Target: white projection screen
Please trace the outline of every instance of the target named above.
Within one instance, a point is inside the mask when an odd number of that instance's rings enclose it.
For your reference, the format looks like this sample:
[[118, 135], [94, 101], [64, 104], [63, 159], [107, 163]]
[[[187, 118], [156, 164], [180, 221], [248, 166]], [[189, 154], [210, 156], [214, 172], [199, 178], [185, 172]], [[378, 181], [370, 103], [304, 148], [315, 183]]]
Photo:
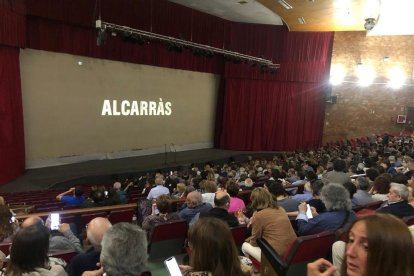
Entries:
[[[27, 167], [32, 168], [95, 159], [124, 157], [151, 153], [164, 152], [166, 145], [174, 144], [175, 149], [181, 150], [212, 147], [213, 139], [216, 102], [220, 79], [218, 75], [89, 58], [29, 49], [22, 49], [20, 55], [21, 77], [25, 132], [26, 159]], [[117, 104], [114, 110], [114, 100]]]

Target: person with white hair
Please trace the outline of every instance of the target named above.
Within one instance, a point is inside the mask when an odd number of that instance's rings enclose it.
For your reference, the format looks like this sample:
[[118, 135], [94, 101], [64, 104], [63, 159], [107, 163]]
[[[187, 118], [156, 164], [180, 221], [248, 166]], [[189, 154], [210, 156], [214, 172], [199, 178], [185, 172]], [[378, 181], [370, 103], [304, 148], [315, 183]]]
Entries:
[[101, 268], [93, 271], [87, 271], [82, 274], [84, 276], [96, 276], [100, 275], [115, 276], [136, 276], [147, 270], [147, 262], [148, 258], [147, 249], [147, 243], [146, 232], [136, 225], [130, 223], [122, 222], [116, 224], [106, 231], [101, 244], [102, 248], [100, 258], [100, 262]]
[[352, 205], [349, 193], [342, 184], [332, 183], [324, 186], [321, 191], [320, 197], [326, 208], [326, 212], [319, 214], [314, 210], [312, 211], [313, 215], [313, 218], [308, 218], [306, 214], [307, 208], [306, 202], [302, 202], [299, 206], [299, 214], [296, 219], [298, 228], [297, 232], [299, 236], [314, 234], [329, 230], [331, 231], [335, 231], [354, 221], [356, 217], [355, 212], [351, 210]]
[[130, 182], [122, 191], [122, 186], [120, 182], [118, 182], [118, 181], [114, 183], [113, 186], [114, 191], [118, 194], [120, 204], [124, 204], [128, 203], [127, 195], [127, 191], [132, 185], [133, 187], [133, 182]]
[[378, 209], [377, 212], [380, 213], [389, 213], [401, 218], [407, 216], [414, 216], [414, 208], [408, 203], [409, 191], [408, 187], [402, 184], [395, 183], [391, 183], [388, 195], [387, 194], [388, 200], [388, 205]]
[[77, 276], [81, 275], [85, 271], [98, 269], [97, 265], [95, 265], [99, 262], [101, 251], [101, 243], [104, 235], [107, 231], [112, 225], [107, 218], [98, 217], [93, 219], [88, 223], [87, 228], [87, 239], [91, 246], [91, 248], [84, 253], [74, 256], [71, 261], [67, 269], [68, 275], [71, 276]]
[[162, 176], [157, 176], [155, 179], [155, 181], [156, 187], [152, 188], [149, 193], [147, 197], [148, 200], [152, 200], [157, 198], [158, 196], [163, 195], [170, 195], [170, 192], [168, 188], [164, 187], [164, 181]]

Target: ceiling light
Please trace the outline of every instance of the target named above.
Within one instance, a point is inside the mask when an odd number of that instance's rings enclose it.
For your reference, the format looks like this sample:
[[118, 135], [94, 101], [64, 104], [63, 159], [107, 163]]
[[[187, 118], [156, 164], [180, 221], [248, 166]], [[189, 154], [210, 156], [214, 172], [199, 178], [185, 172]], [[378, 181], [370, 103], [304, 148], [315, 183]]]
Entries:
[[338, 85], [342, 83], [345, 77], [345, 70], [343, 66], [339, 64], [334, 64], [331, 66], [330, 75], [330, 83], [333, 85]]
[[359, 63], [358, 66], [357, 70], [358, 72], [359, 82], [358, 82], [360, 86], [369, 86], [373, 81], [375, 77], [375, 72], [373, 68], [369, 66]]
[[291, 5], [284, 0], [278, 0], [278, 3], [284, 7], [285, 9], [289, 10], [293, 8]]
[[306, 24], [306, 22], [304, 18], [305, 17], [299, 17], [298, 19], [299, 23], [303, 25], [304, 24]]
[[389, 79], [388, 85], [393, 88], [396, 89], [400, 88], [404, 84], [405, 80], [405, 75], [403, 71], [399, 68], [397, 67], [393, 67], [389, 72]]
[[367, 18], [366, 17], [364, 26], [365, 30], [369, 31], [373, 29], [375, 27], [376, 21], [374, 18]]

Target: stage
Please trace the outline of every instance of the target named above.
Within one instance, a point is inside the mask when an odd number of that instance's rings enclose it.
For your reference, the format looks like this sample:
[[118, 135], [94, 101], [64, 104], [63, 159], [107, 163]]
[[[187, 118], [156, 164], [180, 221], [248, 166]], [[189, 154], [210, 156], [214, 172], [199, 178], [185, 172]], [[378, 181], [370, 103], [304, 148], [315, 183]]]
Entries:
[[223, 163], [227, 162], [232, 158], [237, 161], [241, 161], [246, 159], [248, 155], [257, 156], [270, 156], [277, 152], [263, 152], [235, 151], [215, 149], [202, 149], [196, 150], [175, 152], [117, 159], [97, 160], [65, 165], [26, 170], [24, 175], [10, 182], [0, 186], [0, 192], [16, 192], [38, 190], [43, 190], [55, 188], [65, 188], [80, 184], [93, 183], [108, 183], [113, 181], [113, 175], [119, 175], [122, 180], [127, 176], [160, 169], [165, 169], [174, 168], [182, 166], [188, 166], [192, 163], [198, 164], [210, 161]]

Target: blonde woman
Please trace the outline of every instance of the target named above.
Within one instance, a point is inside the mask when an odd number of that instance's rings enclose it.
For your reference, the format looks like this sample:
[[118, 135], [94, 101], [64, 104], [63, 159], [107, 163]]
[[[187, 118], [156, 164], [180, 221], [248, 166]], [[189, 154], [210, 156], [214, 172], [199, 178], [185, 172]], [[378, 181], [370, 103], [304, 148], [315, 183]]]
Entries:
[[249, 224], [252, 226], [252, 235], [243, 243], [242, 248], [243, 253], [247, 256], [251, 256], [260, 262], [261, 256], [261, 251], [256, 242], [257, 238], [263, 238], [268, 242], [279, 255], [282, 255], [288, 247], [296, 238], [295, 233], [284, 209], [277, 206], [277, 204], [273, 199], [271, 194], [265, 188], [256, 188], [252, 191], [250, 199], [252, 203], [251, 205], [255, 212], [252, 217]]

